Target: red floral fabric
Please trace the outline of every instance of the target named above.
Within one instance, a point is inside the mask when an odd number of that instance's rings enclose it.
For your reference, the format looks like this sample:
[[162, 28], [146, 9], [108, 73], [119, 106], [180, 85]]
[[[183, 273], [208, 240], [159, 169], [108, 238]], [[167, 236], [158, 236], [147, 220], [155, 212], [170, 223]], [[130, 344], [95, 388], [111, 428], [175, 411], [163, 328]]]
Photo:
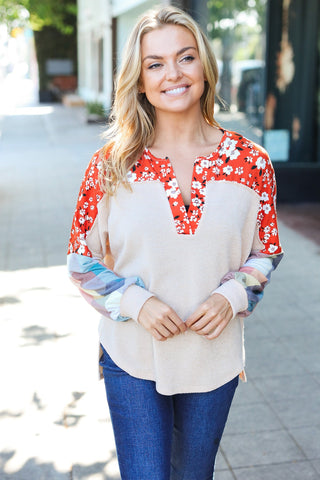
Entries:
[[237, 133], [224, 131], [221, 141], [216, 151], [205, 157], [197, 157], [194, 163], [191, 194], [191, 203], [187, 212], [173, 168], [168, 158], [156, 158], [147, 148], [127, 176], [130, 182], [138, 182], [159, 180], [163, 183], [170, 205], [176, 228], [178, 234], [194, 234], [198, 226], [203, 212], [206, 195], [206, 186], [209, 181], [225, 181], [236, 182], [254, 190], [260, 196], [260, 208], [257, 220], [259, 228], [260, 240], [265, 244], [264, 254], [271, 255], [281, 253], [281, 247], [279, 241], [275, 206], [276, 192], [276, 185], [273, 167], [265, 150]]
[[98, 204], [103, 195], [99, 185], [99, 173], [100, 167], [99, 150], [93, 156], [85, 173], [85, 175], [80, 188], [76, 210], [74, 215], [71, 229], [71, 233], [68, 250], [68, 254], [75, 253], [86, 256], [92, 257], [92, 255], [86, 244], [86, 236], [88, 232], [92, 227], [98, 213]]
[[[172, 165], [168, 158], [156, 158], [147, 148], [128, 174], [128, 182], [161, 181], [166, 192], [178, 234], [195, 234], [204, 209], [207, 183], [211, 181], [225, 181], [236, 182], [254, 190], [260, 196], [260, 207], [257, 220], [260, 238], [265, 247], [262, 253], [268, 255], [275, 255], [282, 252], [279, 240], [275, 206], [276, 190], [274, 171], [266, 151], [261, 147], [253, 143], [239, 134], [224, 130], [223, 136], [219, 145], [215, 152], [205, 157], [196, 157], [194, 164], [191, 191], [191, 203], [187, 212]], [[68, 253], [78, 253], [82, 255], [91, 256], [85, 241], [87, 233], [92, 227], [98, 212], [97, 206], [103, 195], [99, 185], [98, 177], [100, 168], [99, 151], [94, 154], [87, 170], [80, 191], [72, 226]]]

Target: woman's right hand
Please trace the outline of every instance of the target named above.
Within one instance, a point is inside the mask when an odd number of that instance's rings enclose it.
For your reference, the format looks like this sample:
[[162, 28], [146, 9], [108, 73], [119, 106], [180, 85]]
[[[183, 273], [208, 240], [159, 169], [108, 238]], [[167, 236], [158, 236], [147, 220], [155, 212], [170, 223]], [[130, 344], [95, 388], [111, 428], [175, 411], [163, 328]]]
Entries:
[[142, 325], [147, 331], [149, 331], [154, 338], [159, 341], [164, 341], [174, 336], [186, 331], [187, 328], [184, 323], [173, 309], [156, 297], [150, 297], [144, 304], [140, 311], [138, 318], [138, 323]]

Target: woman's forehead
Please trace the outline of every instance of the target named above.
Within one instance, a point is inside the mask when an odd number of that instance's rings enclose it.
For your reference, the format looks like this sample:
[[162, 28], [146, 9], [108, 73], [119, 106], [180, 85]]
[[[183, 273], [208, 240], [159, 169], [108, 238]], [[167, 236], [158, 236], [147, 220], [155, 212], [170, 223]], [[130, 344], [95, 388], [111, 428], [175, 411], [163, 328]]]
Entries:
[[183, 48], [189, 46], [197, 49], [197, 44], [193, 33], [184, 26], [176, 25], [166, 25], [155, 29], [143, 35], [141, 42], [141, 53], [143, 58], [147, 55], [153, 55], [164, 56], [169, 52], [177, 52]]

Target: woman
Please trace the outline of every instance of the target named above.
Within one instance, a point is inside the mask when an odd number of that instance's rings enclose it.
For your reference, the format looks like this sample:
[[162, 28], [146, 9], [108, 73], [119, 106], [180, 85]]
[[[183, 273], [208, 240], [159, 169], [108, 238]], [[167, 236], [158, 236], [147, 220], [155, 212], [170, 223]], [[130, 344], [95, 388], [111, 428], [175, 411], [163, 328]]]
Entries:
[[82, 294], [102, 315], [99, 331], [103, 354], [101, 359], [122, 480], [212, 480], [216, 455], [239, 376], [244, 376], [243, 321], [263, 296], [263, 290], [282, 255], [277, 229], [274, 172], [265, 150], [239, 135], [220, 128], [214, 118], [215, 87], [218, 79], [217, 65], [205, 36], [190, 16], [175, 7], [165, 7], [147, 13], [138, 21], [129, 39], [117, 82], [112, 122], [107, 131], [108, 141], [105, 147], [94, 155], [85, 174], [72, 227], [68, 259], [70, 276]]

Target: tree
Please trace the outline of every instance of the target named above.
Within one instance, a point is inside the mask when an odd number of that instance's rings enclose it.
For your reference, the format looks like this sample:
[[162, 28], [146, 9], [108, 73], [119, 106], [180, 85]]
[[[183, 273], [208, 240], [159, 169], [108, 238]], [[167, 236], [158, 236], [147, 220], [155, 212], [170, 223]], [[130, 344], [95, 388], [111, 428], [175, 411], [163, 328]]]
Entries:
[[50, 99], [49, 85], [52, 79], [48, 76], [46, 66], [46, 60], [55, 58], [72, 60], [75, 71], [77, 67], [76, 55], [77, 57], [76, 33], [77, 9], [76, 0], [0, 0], [0, 23], [5, 23], [13, 36], [15, 29], [29, 27], [34, 31], [35, 45], [38, 63], [39, 77], [40, 99]]
[[244, 16], [239, 14], [247, 13], [249, 15], [256, 15], [257, 24], [263, 25], [266, 5], [266, 0], [208, 0], [207, 4], [209, 12], [209, 18], [208, 33], [211, 38], [220, 38], [222, 45], [222, 61], [221, 88], [220, 95], [229, 105], [231, 101], [231, 61], [233, 54], [233, 48], [235, 36], [237, 26], [243, 23]]
[[14, 26], [25, 26], [28, 20], [33, 31], [39, 31], [46, 26], [54, 27], [63, 34], [71, 34], [74, 30], [74, 24], [69, 20], [77, 14], [76, 0], [45, 0], [0, 0], [0, 23], [6, 23], [10, 29]]

